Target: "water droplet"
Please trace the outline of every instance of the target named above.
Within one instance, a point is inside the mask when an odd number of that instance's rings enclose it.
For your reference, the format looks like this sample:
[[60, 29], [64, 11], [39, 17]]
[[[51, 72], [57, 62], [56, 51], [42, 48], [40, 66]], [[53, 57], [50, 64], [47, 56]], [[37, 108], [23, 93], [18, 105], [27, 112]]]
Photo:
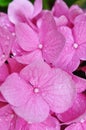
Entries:
[[4, 61], [6, 57], [5, 54], [2, 54], [1, 59], [1, 61]]
[[38, 46], [39, 49], [42, 49], [43, 47], [42, 43], [41, 45], [40, 43]]
[[86, 120], [83, 119], [81, 119], [80, 122], [82, 123]]
[[15, 36], [15, 33], [13, 31], [12, 35]]
[[39, 88], [35, 87], [37, 88], [34, 88], [34, 93], [38, 93], [39, 92]]
[[73, 46], [76, 50], [78, 48], [78, 44], [76, 43], [74, 43]]
[[13, 56], [16, 56], [17, 55], [14, 51], [13, 54]]

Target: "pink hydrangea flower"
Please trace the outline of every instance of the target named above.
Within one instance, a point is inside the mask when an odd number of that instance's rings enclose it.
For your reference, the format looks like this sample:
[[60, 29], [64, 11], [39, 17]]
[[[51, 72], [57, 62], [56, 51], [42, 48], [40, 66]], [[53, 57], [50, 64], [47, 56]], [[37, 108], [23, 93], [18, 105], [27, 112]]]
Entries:
[[[63, 36], [60, 32], [57, 31], [57, 29], [53, 16], [49, 13], [51, 12], [46, 12], [43, 17], [42, 20], [41, 26], [38, 33], [33, 30], [30, 26], [25, 23], [21, 23], [17, 24], [15, 28], [17, 41], [18, 42], [17, 45], [19, 49], [19, 47], [23, 50], [20, 50], [20, 55], [20, 59], [19, 56], [19, 55], [15, 54], [16, 53], [14, 49], [13, 48], [14, 53], [13, 51], [14, 54], [18, 60], [19, 61], [23, 63], [28, 63], [29, 65], [30, 61], [34, 58], [35, 55], [35, 60], [42, 56], [44, 60], [48, 63], [50, 63], [54, 64], [54, 63], [58, 57], [60, 53], [63, 48], [65, 40]], [[23, 56], [21, 56], [22, 53]], [[33, 37], [34, 35], [34, 39]]]
[[[27, 121], [32, 123], [41, 122], [45, 120], [48, 116], [49, 115], [49, 111], [51, 110], [58, 113], [61, 113], [67, 110], [72, 104], [75, 96], [75, 92], [74, 83], [69, 75], [65, 72], [59, 69], [54, 69], [50, 68], [47, 64], [41, 61], [42, 62], [37, 62], [27, 66], [20, 72], [20, 76], [16, 73], [12, 73], [6, 80], [2, 85], [0, 89], [5, 99], [11, 104], [13, 109], [16, 113]], [[66, 102], [64, 101], [66, 98]]]
[[[85, 36], [86, 38], [85, 33], [86, 35], [85, 30], [86, 32], [85, 26], [86, 22], [85, 20], [81, 20], [81, 22], [79, 18], [79, 22], [76, 17], [76, 21], [74, 25], [73, 29], [68, 28], [67, 26], [63, 26], [59, 27], [59, 31], [65, 36], [66, 40], [66, 42], [64, 48], [61, 53], [57, 60], [56, 66], [67, 71], [72, 72], [75, 70], [76, 70], [80, 63], [80, 60], [86, 60], [86, 40]], [[82, 16], [78, 16], [78, 18], [80, 17]]]

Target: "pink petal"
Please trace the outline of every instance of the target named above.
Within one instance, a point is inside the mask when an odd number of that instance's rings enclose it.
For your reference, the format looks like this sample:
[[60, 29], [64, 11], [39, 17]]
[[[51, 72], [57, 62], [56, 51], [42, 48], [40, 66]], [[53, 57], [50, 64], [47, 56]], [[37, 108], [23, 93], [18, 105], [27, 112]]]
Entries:
[[[19, 46], [26, 51], [31, 51], [37, 49], [39, 42], [37, 33], [33, 30], [32, 29], [30, 26], [24, 23], [20, 23], [16, 25], [16, 34], [18, 41]], [[34, 39], [33, 37], [34, 35]]]
[[33, 63], [35, 61], [39, 61], [37, 60], [42, 59], [42, 55], [40, 50], [36, 50], [32, 52], [27, 54], [23, 54], [20, 56], [16, 56], [15, 58], [18, 62], [24, 64], [28, 64], [26, 65]]
[[13, 107], [14, 111], [21, 117], [23, 118], [30, 123], [35, 123], [44, 121], [48, 116], [49, 114], [49, 108], [47, 103], [43, 100], [41, 96], [37, 95], [39, 96], [35, 95], [31, 95], [33, 96], [31, 97], [30, 98], [26, 104], [22, 106], [18, 107]]
[[25, 66], [15, 60], [14, 58], [9, 58], [8, 61], [9, 65], [9, 69], [11, 73], [16, 72], [20, 72], [21, 68], [22, 70], [23, 68]]
[[74, 41], [71, 29], [65, 26], [61, 27], [58, 28], [61, 33], [65, 36], [66, 40], [65, 45], [57, 60], [56, 61], [56, 65], [54, 66], [59, 67], [62, 69], [68, 71], [66, 72], [70, 71], [68, 72], [73, 72], [77, 67], [79, 64], [79, 59], [76, 54], [75, 52], [76, 52], [75, 48], [73, 47]]
[[5, 99], [12, 105], [15, 106], [19, 106], [25, 104], [27, 101], [31, 92], [32, 91], [28, 90], [29, 86], [29, 84], [28, 84], [22, 79], [21, 79], [17, 73], [12, 73], [1, 86], [0, 90]]
[[79, 23], [78, 21], [74, 26], [73, 31], [74, 38], [76, 43], [80, 45], [80, 44], [85, 43], [86, 43], [86, 21], [84, 20], [81, 21], [81, 19]]
[[13, 117], [12, 110], [11, 110], [9, 105], [7, 105], [3, 107], [0, 109], [0, 129], [3, 130], [9, 130], [10, 128], [11, 121]]
[[54, 18], [56, 23], [57, 27], [60, 26], [64, 26], [68, 24], [68, 19], [66, 18], [67, 17], [63, 15], [58, 18], [56, 17]]
[[80, 22], [81, 21], [86, 21], [86, 17], [85, 13], [82, 14], [77, 16], [74, 20], [74, 24], [76, 24]]
[[58, 17], [62, 15], [68, 16], [68, 6], [66, 4], [63, 0], [56, 0], [56, 2], [53, 8], [53, 14]]
[[69, 10], [69, 18], [71, 22], [74, 22], [74, 19], [79, 15], [83, 13], [83, 10], [77, 5], [72, 5]]
[[77, 51], [77, 56], [82, 60], [86, 60], [86, 42], [82, 44], [81, 43]]
[[74, 122], [72, 121], [78, 118], [83, 114], [85, 113], [86, 107], [86, 103], [85, 105], [86, 99], [86, 97], [85, 96], [81, 94], [77, 94], [77, 95], [74, 102], [73, 103], [71, 107], [72, 108], [70, 108], [65, 112], [61, 114], [58, 114], [58, 118], [63, 122], [67, 122], [65, 123], [70, 122]]
[[3, 64], [0, 68], [0, 82], [4, 81], [7, 77], [9, 75], [9, 71], [7, 66], [5, 65], [7, 64]]
[[57, 29], [53, 16], [48, 12], [46, 12], [43, 17], [41, 26], [40, 31], [40, 41], [42, 45], [43, 43], [43, 47], [42, 52], [44, 60], [45, 60], [49, 63], [54, 63], [58, 57], [63, 48], [65, 40], [63, 36], [60, 32], [57, 31]]
[[84, 129], [83, 128], [81, 123], [75, 123], [77, 124], [73, 124], [67, 127], [65, 130], [86, 130]]
[[32, 124], [28, 126], [30, 126], [29, 130], [60, 130], [60, 126], [58, 120], [51, 116], [49, 116], [44, 122]]
[[40, 59], [39, 61], [34, 62], [31, 64], [25, 67], [20, 73], [21, 77], [27, 81], [29, 81], [33, 86], [42, 87], [42, 86], [44, 83], [45, 82], [48, 80], [48, 76], [50, 76], [48, 74], [51, 69], [50, 69], [49, 65], [45, 63], [45, 62]]
[[77, 94], [78, 93], [80, 93], [86, 90], [86, 80], [77, 76], [74, 75], [72, 76], [74, 81], [76, 85]]
[[42, 95], [44, 99], [49, 105], [51, 110], [57, 113], [61, 113], [65, 111], [69, 108], [70, 108], [74, 100], [76, 94], [75, 89], [75, 85], [70, 76], [65, 72], [59, 69], [53, 69], [51, 72], [53, 73], [49, 73], [48, 79], [49, 79], [47, 83], [46, 81], [46, 85], [45, 83], [42, 89]]
[[42, 0], [35, 0], [34, 5], [33, 17], [34, 17], [39, 14], [42, 10]]
[[11, 33], [6, 29], [2, 27], [0, 27], [0, 66], [6, 61], [8, 57], [12, 46], [13, 38]]
[[9, 4], [8, 11], [8, 16], [11, 22], [15, 24], [19, 22], [23, 22], [27, 20], [27, 19], [31, 17], [34, 9], [32, 3], [30, 1], [26, 0], [15, 0]]

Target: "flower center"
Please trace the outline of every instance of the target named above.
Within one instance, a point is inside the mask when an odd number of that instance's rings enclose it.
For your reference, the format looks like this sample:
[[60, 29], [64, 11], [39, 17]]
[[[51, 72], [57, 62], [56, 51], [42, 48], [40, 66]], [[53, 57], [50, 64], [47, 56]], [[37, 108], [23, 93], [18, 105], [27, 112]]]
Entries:
[[78, 48], [78, 44], [76, 43], [74, 43], [73, 46], [76, 50]]
[[39, 88], [35, 87], [34, 89], [34, 93], [38, 93], [39, 92]]
[[40, 43], [38, 46], [39, 49], [42, 49], [43, 47], [42, 43], [41, 45]]

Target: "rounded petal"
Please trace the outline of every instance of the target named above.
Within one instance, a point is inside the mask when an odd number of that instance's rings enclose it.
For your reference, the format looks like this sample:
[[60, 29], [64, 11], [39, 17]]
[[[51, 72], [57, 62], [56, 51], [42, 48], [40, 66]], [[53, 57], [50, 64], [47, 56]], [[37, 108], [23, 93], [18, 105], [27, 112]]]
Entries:
[[[65, 112], [61, 114], [58, 114], [58, 118], [63, 122], [67, 123], [68, 122], [73, 122], [73, 120], [77, 120], [80, 116], [84, 114], [86, 110], [86, 102], [85, 104], [86, 100], [86, 97], [85, 96], [81, 94], [77, 94], [77, 95], [74, 102], [73, 103], [71, 107], [72, 108], [70, 108]], [[80, 118], [80, 120], [81, 120], [81, 119]]]
[[68, 14], [68, 7], [64, 1], [62, 0], [56, 0], [56, 2], [54, 6], [52, 12], [53, 10], [53, 14], [58, 17], [62, 15], [65, 15], [67, 18]]
[[42, 43], [43, 47], [42, 52], [44, 60], [48, 63], [50, 63], [54, 64], [54, 63], [58, 57], [64, 46], [65, 40], [63, 35], [59, 32], [57, 30], [56, 24], [52, 15], [50, 14], [52, 13], [46, 12], [43, 17], [42, 22], [40, 29], [40, 42]]
[[49, 75], [49, 79], [47, 83], [45, 84], [44, 85], [42, 91], [42, 95], [44, 99], [49, 105], [51, 110], [57, 113], [61, 113], [65, 111], [69, 108], [70, 108], [75, 98], [76, 93], [75, 86], [75, 85], [71, 77], [65, 72], [59, 69], [53, 69]]
[[[16, 25], [16, 30], [15, 28], [16, 34], [16, 35], [18, 42], [19, 46], [26, 51], [32, 51], [38, 48], [39, 42], [37, 34], [30, 26], [24, 23], [20, 23]], [[34, 39], [33, 37], [34, 35]]]
[[74, 75], [72, 76], [74, 81], [76, 85], [76, 89], [77, 93], [80, 93], [86, 90], [86, 80], [83, 78], [81, 78], [77, 76]]
[[41, 60], [34, 62], [31, 64], [27, 66], [23, 69], [22, 69], [20, 73], [21, 77], [27, 81], [29, 81], [33, 86], [42, 87], [44, 83], [48, 80], [48, 76], [49, 76], [48, 72], [51, 70], [48, 64], [46, 64], [43, 60], [39, 59]]
[[19, 22], [23, 22], [27, 20], [27, 19], [31, 17], [34, 9], [32, 3], [30, 1], [26, 0], [15, 0], [9, 4], [8, 11], [8, 16], [11, 22], [15, 24]]
[[84, 129], [83, 128], [81, 123], [78, 123], [70, 125], [64, 130], [86, 130]]
[[0, 82], [4, 81], [7, 77], [9, 75], [9, 71], [7, 66], [5, 65], [7, 64], [2, 64], [4, 65], [0, 66]]
[[71, 22], [74, 22], [74, 19], [79, 15], [83, 13], [83, 10], [77, 5], [72, 5], [69, 10], [69, 18]]
[[43, 100], [41, 96], [36, 95], [32, 95], [28, 100], [28, 102], [22, 106], [18, 107], [13, 107], [14, 111], [21, 117], [23, 118], [30, 123], [35, 123], [44, 121], [48, 116], [49, 114], [49, 107], [47, 103]]
[[12, 105], [15, 106], [20, 106], [26, 103], [29, 97], [31, 92], [29, 88], [30, 88], [29, 84], [28, 84], [22, 79], [20, 77], [17, 73], [13, 73], [9, 76], [8, 76], [4, 83], [1, 85], [0, 90], [2, 94], [7, 101], [8, 102]]
[[40, 123], [33, 124], [29, 125], [29, 130], [60, 130], [60, 125], [57, 119], [51, 116], [49, 116], [46, 120]]
[[86, 20], [80, 20], [80, 21], [75, 23], [73, 30], [73, 33], [76, 44], [77, 43], [80, 45], [84, 43], [86, 43]]
[[33, 17], [34, 17], [39, 14], [42, 10], [42, 0], [35, 0], [34, 5]]

